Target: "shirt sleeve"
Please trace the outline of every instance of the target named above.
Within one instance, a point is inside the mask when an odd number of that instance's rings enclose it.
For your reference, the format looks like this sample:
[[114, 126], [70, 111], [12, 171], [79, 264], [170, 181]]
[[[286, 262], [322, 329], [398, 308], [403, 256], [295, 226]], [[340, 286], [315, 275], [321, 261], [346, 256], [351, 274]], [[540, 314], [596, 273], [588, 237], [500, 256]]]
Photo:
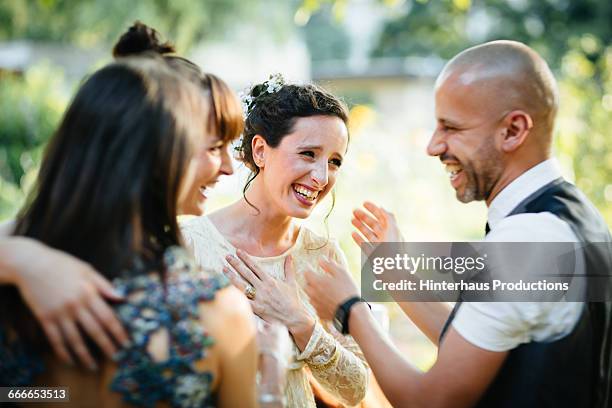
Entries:
[[[506, 351], [515, 348], [520, 344], [532, 341], [551, 341], [567, 335], [572, 330], [579, 318], [583, 303], [561, 302], [554, 303], [548, 302], [464, 302], [459, 309], [451, 326], [465, 339], [476, 346], [491, 351]], [[577, 242], [577, 238], [567, 223], [549, 213], [521, 214], [505, 218], [487, 235], [486, 242]]]

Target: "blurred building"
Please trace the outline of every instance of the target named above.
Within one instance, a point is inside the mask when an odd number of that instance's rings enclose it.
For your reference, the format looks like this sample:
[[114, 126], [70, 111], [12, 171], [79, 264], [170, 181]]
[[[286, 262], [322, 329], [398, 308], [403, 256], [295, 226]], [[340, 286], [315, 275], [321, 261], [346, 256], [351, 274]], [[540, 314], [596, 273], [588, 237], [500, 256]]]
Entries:
[[90, 71], [93, 63], [104, 60], [111, 60], [110, 50], [90, 49], [86, 49], [76, 48], [74, 45], [45, 42], [40, 42], [25, 40], [15, 40], [17, 41], [0, 42], [0, 70], [8, 71], [18, 73], [26, 71], [29, 67], [44, 63], [48, 63], [61, 68], [68, 79], [75, 80], [79, 80]]

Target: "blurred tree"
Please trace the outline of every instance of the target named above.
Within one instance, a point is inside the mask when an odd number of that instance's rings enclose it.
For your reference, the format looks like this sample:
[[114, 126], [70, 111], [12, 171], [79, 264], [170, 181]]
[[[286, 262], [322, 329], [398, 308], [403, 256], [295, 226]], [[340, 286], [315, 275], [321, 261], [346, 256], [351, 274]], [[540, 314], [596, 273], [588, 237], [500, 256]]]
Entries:
[[313, 14], [305, 16], [306, 11], [299, 9], [296, 13], [296, 20], [300, 23], [305, 23], [304, 29], [305, 39], [313, 61], [317, 61], [339, 59], [346, 59], [350, 54], [350, 39], [342, 26], [333, 9], [330, 5], [324, 5]]
[[0, 110], [0, 175], [0, 220], [12, 214], [13, 210], [24, 200], [24, 193], [31, 182], [40, 161], [41, 147], [54, 130], [67, 103], [66, 84], [61, 70], [42, 63], [21, 75], [0, 72], [0, 101], [4, 101]]
[[378, 57], [421, 55], [434, 55], [449, 58], [469, 46], [494, 39], [512, 39], [526, 43], [538, 51], [549, 63], [559, 79], [562, 94], [556, 141], [557, 152], [565, 162], [570, 162], [574, 170], [576, 183], [601, 209], [608, 222], [612, 225], [612, 140], [609, 136], [612, 122], [612, 0], [559, 0], [539, 1], [517, 0], [415, 0], [406, 2], [405, 12], [387, 22], [372, 55]]
[[85, 47], [100, 45], [108, 46], [134, 21], [138, 19], [154, 27], [174, 41], [179, 49], [185, 52], [191, 46], [204, 37], [208, 38], [221, 37], [229, 21], [235, 22], [246, 16], [253, 3], [236, 0], [155, 0], [128, 2], [121, 0], [93, 0], [83, 1], [61, 0], [25, 0], [15, 1], [5, 0], [0, 3], [0, 41], [16, 38], [69, 43]]
[[[378, 44], [373, 53], [374, 56], [437, 55], [448, 59], [467, 46], [486, 41], [497, 39], [511, 39], [527, 43], [540, 52], [553, 67], [558, 67], [569, 46], [570, 41], [585, 34], [590, 35], [604, 44], [609, 44], [612, 39], [612, 2], [604, 0], [577, 0], [547, 1], [509, 0], [482, 0], [473, 2], [469, 0], [416, 0], [410, 2], [404, 13], [386, 24]], [[590, 57], [594, 60], [600, 56], [602, 50], [592, 46], [589, 51]]]
[[[95, 47], [108, 50], [123, 31], [138, 19], [157, 29], [184, 53], [203, 38], [211, 39], [223, 37], [231, 24], [236, 25], [253, 14], [257, 7], [264, 7], [256, 3], [237, 0], [148, 0], [128, 3], [122, 0], [91, 0], [83, 1], [61, 0], [0, 0], [0, 41], [23, 40], [69, 44], [82, 48]], [[65, 80], [61, 69], [45, 64], [29, 67], [23, 72], [0, 71], [0, 124], [0, 220], [13, 215], [22, 203], [28, 187], [35, 175], [40, 159], [42, 147], [53, 132], [67, 103], [67, 94], [73, 84]], [[279, 16], [272, 15], [275, 22]]]

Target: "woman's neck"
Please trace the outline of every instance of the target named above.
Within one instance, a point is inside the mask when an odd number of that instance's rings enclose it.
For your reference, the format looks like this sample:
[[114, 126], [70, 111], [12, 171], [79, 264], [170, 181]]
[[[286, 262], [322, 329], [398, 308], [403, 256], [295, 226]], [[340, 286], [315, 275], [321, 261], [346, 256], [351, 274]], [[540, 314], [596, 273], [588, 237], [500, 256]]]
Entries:
[[[245, 250], [255, 256], [271, 256], [280, 255], [295, 244], [299, 229], [294, 225], [292, 217], [280, 212], [269, 202], [262, 190], [261, 185], [255, 180], [246, 194], [247, 201], [244, 197], [227, 208], [217, 219], [220, 229], [233, 245]], [[258, 209], [253, 208], [250, 203]], [[214, 222], [216, 217], [212, 217]]]

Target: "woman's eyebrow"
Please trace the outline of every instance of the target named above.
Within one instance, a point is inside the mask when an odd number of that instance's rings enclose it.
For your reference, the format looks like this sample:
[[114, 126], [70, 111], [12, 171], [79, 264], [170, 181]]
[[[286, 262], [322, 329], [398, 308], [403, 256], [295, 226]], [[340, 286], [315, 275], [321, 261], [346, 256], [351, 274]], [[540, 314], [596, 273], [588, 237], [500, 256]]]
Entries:
[[299, 144], [298, 149], [318, 150], [320, 150], [323, 148], [319, 145], [300, 145]]

